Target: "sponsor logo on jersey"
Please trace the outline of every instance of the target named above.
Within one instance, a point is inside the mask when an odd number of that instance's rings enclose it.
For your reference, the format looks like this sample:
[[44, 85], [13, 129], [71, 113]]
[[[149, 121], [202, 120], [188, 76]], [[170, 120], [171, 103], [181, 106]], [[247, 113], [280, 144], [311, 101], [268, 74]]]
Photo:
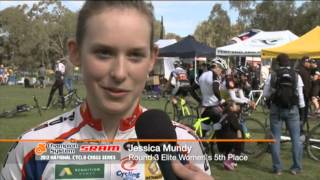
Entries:
[[120, 145], [81, 145], [80, 148], [80, 152], [119, 152], [120, 150]]
[[141, 173], [129, 171], [125, 171], [120, 170], [116, 171], [116, 176], [118, 176], [122, 178], [122, 179], [129, 180], [139, 179], [141, 174]]
[[156, 160], [146, 160], [145, 163], [145, 179], [148, 180], [154, 180], [163, 179], [163, 177], [161, 173], [160, 168], [159, 168]]
[[122, 169], [129, 171], [135, 170], [138, 162], [138, 160], [135, 160], [129, 159], [128, 155], [127, 157], [125, 157], [121, 159], [121, 165]]
[[77, 165], [71, 164], [73, 165], [56, 165], [55, 168], [55, 179], [79, 179], [98, 178], [104, 178], [104, 164], [91, 164]]
[[39, 156], [46, 152], [47, 152], [47, 148], [45, 143], [38, 143], [36, 147], [34, 149], [35, 154]]

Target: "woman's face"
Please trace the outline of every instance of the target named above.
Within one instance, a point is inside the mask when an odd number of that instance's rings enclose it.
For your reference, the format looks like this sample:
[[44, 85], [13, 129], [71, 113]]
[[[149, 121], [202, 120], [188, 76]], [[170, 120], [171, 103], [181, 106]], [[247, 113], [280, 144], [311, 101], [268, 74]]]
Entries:
[[130, 110], [134, 109], [139, 100], [141, 92], [143, 91], [148, 74], [152, 70], [157, 54], [157, 50], [150, 51], [150, 38], [151, 28], [146, 16], [133, 9], [108, 9], [108, 10], [89, 18], [86, 24], [86, 33], [80, 48], [80, 61], [83, 72], [83, 77], [87, 92], [87, 100], [93, 108], [97, 108], [101, 111], [112, 114], [127, 114]]

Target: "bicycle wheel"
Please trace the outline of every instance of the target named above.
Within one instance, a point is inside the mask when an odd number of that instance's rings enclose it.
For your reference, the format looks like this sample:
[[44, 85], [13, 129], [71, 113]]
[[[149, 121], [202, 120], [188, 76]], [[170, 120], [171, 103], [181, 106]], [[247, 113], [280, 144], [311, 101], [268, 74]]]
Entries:
[[265, 115], [269, 114], [269, 110], [267, 105], [265, 101], [266, 100], [261, 100], [260, 106], [259, 104], [261, 110]]
[[[216, 143], [212, 142], [204, 142], [204, 146], [207, 154], [210, 155], [210, 153], [212, 157], [215, 157], [216, 151], [217, 153], [217, 148], [215, 148]], [[214, 130], [210, 130], [210, 132], [206, 133], [205, 137], [203, 138], [208, 139], [210, 140], [215, 138], [215, 132]]]
[[172, 100], [167, 100], [164, 107], [164, 111], [171, 117], [173, 121], [177, 121], [176, 120], [177, 109], [176, 108], [171, 101]]
[[307, 150], [309, 157], [317, 161], [320, 161], [320, 125], [317, 125], [311, 130], [307, 138]]
[[176, 117], [177, 121], [188, 126], [191, 126], [192, 127], [194, 123], [194, 120], [198, 118], [196, 114], [195, 114], [193, 109], [187, 104], [185, 106], [184, 104], [184, 108], [190, 113], [188, 114], [183, 114], [182, 110], [180, 111], [176, 111]]
[[[266, 131], [264, 125], [258, 120], [254, 118], [247, 118], [245, 121], [247, 129], [250, 134], [250, 139], [265, 139], [266, 137]], [[247, 142], [245, 143], [244, 144], [244, 153], [248, 155], [250, 157], [256, 158], [260, 156], [265, 152], [267, 151], [268, 143], [260, 142]]]
[[15, 108], [14, 110], [12, 110], [5, 112], [4, 116], [2, 117], [9, 118], [10, 118], [16, 115], [18, 112]]

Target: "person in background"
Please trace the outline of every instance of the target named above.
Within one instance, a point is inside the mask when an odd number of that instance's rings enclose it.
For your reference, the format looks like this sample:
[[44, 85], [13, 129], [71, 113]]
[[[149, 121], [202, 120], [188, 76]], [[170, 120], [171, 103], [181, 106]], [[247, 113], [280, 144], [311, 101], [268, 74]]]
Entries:
[[201, 97], [202, 102], [201, 104], [204, 109], [204, 111], [201, 115], [201, 117], [210, 117], [210, 119], [211, 120], [203, 122], [206, 124], [210, 124], [210, 122], [216, 123], [220, 120], [223, 111], [221, 106], [225, 101], [222, 97], [220, 92], [221, 82], [222, 84], [221, 79], [223, 75], [225, 70], [227, 69], [227, 65], [224, 59], [217, 57], [213, 59], [212, 59], [208, 65], [209, 66], [209, 70], [205, 72], [200, 76], [199, 80], [199, 84], [201, 92], [202, 98]]
[[182, 62], [179, 60], [178, 60], [174, 62], [174, 69], [171, 73], [169, 79], [167, 83], [167, 89], [171, 86], [171, 82], [174, 77], [175, 81], [175, 84], [173, 89], [171, 93], [172, 95], [172, 101], [174, 105], [176, 105], [178, 100], [177, 101], [177, 97], [178, 95], [187, 96], [187, 95], [190, 90], [190, 82], [188, 78], [187, 72], [182, 66]]
[[302, 142], [300, 139], [300, 129], [299, 108], [304, 108], [305, 106], [303, 94], [303, 83], [301, 77], [290, 66], [289, 59], [288, 55], [284, 54], [279, 54], [276, 59], [276, 61], [280, 66], [273, 72], [269, 76], [266, 81], [263, 92], [264, 97], [271, 100], [270, 115], [270, 126], [272, 134], [276, 141], [276, 142], [271, 144], [272, 166], [273, 172], [277, 175], [282, 175], [283, 166], [280, 157], [280, 141], [282, 126], [282, 121], [285, 121], [288, 129], [289, 129], [292, 145], [292, 157], [293, 163], [290, 169], [291, 174], [295, 175], [301, 172], [302, 168], [302, 162], [303, 147]]
[[0, 67], [0, 85], [4, 84], [4, 83], [5, 69], [3, 64], [1, 64]]
[[[219, 139], [242, 139], [243, 135], [242, 137], [241, 127], [239, 119], [240, 111], [240, 106], [235, 102], [231, 100], [227, 100], [224, 105], [224, 108], [222, 117], [220, 121], [221, 121], [221, 129], [216, 131], [216, 138]], [[223, 162], [224, 168], [227, 170], [234, 170], [234, 169], [237, 165], [236, 161], [233, 160], [235, 159], [229, 159], [229, 154], [231, 154], [240, 155], [242, 150], [241, 143], [237, 142], [221, 142], [217, 144], [220, 153], [224, 154], [226, 159]]]
[[305, 133], [303, 128], [306, 122], [308, 121], [309, 107], [310, 104], [309, 101], [311, 93], [312, 82], [311, 79], [311, 60], [308, 56], [304, 56], [301, 60], [297, 71], [301, 77], [303, 82], [303, 91], [305, 106], [305, 108], [300, 108], [299, 112], [300, 114], [300, 125], [301, 135], [304, 135]]
[[320, 104], [319, 106], [320, 97], [319, 99], [320, 93], [320, 69], [317, 64], [315, 60], [312, 59], [311, 62], [311, 75], [312, 79], [311, 94], [311, 101], [315, 109], [314, 113], [317, 115], [319, 115], [320, 113]]
[[194, 63], [190, 63], [188, 66], [187, 71], [187, 76], [191, 86], [193, 85], [194, 82], [195, 84], [195, 72]]
[[56, 62], [55, 69], [55, 81], [51, 88], [49, 96], [46, 107], [43, 109], [48, 109], [50, 105], [54, 95], [56, 91], [57, 90], [58, 90], [60, 99], [62, 104], [62, 109], [65, 110], [64, 93], [63, 95], [64, 77], [65, 67], [63, 63], [59, 60]]
[[255, 90], [259, 89], [260, 77], [260, 70], [258, 64], [254, 63], [250, 65], [248, 71], [250, 83], [253, 90]]
[[64, 61], [65, 67], [64, 80], [64, 84], [69, 94], [73, 89], [73, 84], [74, 72], [74, 68], [75, 66], [70, 62], [69, 58], [66, 58]]
[[38, 72], [38, 80], [40, 84], [39, 88], [40, 87], [41, 88], [45, 88], [45, 81], [46, 73], [46, 69], [43, 64], [40, 64]]
[[[64, 139], [69, 141], [76, 140], [97, 140], [93, 145], [100, 140], [109, 140], [112, 144], [118, 140], [137, 139], [135, 124], [139, 117], [146, 109], [141, 106], [141, 97], [148, 75], [152, 70], [157, 58], [158, 50], [154, 45], [153, 36], [155, 19], [149, 3], [142, 1], [105, 1], [86, 1], [78, 14], [78, 20], [76, 28], [76, 37], [68, 41], [69, 60], [76, 66], [81, 66], [86, 94], [85, 102], [71, 110], [58, 116], [23, 134], [19, 139]], [[12, 147], [0, 175], [1, 179], [61, 179], [70, 178], [69, 173], [65, 173], [66, 168], [73, 164], [71, 160], [60, 161], [53, 160], [43, 161], [35, 159], [35, 148], [38, 143], [34, 142], [23, 143], [19, 142]], [[71, 177], [75, 179], [134, 179], [138, 180], [163, 178], [156, 160], [143, 159], [138, 161], [130, 161], [129, 157], [133, 152], [128, 151], [121, 145], [121, 158], [114, 161], [102, 160], [82, 160], [74, 162], [75, 166], [85, 170]], [[212, 180], [210, 168], [207, 160], [190, 160], [187, 165], [183, 165], [179, 162], [172, 162], [173, 172], [179, 178], [186, 180]], [[192, 139], [196, 140], [191, 131], [180, 125], [174, 124], [178, 139]], [[203, 152], [199, 143], [192, 143], [189, 155], [196, 157], [203, 157]], [[69, 142], [64, 141], [58, 144], [64, 145]], [[147, 156], [143, 151], [138, 155]], [[103, 141], [101, 145], [106, 145]], [[56, 169], [62, 167], [60, 171]], [[92, 176], [91, 169], [95, 177]]]

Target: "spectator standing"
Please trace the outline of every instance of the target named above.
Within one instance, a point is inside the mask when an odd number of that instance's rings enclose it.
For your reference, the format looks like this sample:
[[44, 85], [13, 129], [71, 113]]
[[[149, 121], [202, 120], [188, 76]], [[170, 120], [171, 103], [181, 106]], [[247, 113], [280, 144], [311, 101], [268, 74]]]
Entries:
[[195, 74], [194, 63], [192, 63], [188, 65], [187, 74], [191, 87], [195, 81]]
[[303, 92], [305, 104], [305, 108], [301, 109], [300, 110], [300, 126], [301, 134], [304, 134], [304, 132], [303, 128], [305, 123], [308, 119], [308, 115], [309, 111], [308, 106], [309, 108], [309, 102], [311, 91], [312, 84], [311, 77], [311, 60], [309, 57], [305, 56], [301, 59], [300, 65], [298, 68], [299, 75], [301, 76], [304, 85], [303, 88]]
[[62, 109], [66, 108], [65, 107], [64, 98], [63, 90], [64, 82], [63, 83], [64, 76], [63, 76], [65, 72], [65, 67], [63, 63], [59, 60], [56, 62], [55, 69], [55, 81], [52, 87], [51, 88], [47, 104], [48, 105], [44, 108], [48, 109], [50, 105], [54, 94], [57, 89], [58, 89], [60, 98], [62, 103]]
[[252, 89], [255, 90], [259, 89], [260, 77], [260, 70], [258, 65], [257, 64], [253, 64], [249, 66], [249, 75], [251, 83]]
[[290, 169], [291, 174], [295, 175], [300, 172], [301, 172], [302, 168], [301, 164], [303, 148], [300, 139], [299, 107], [302, 108], [305, 106], [303, 95], [303, 83], [300, 76], [289, 65], [289, 57], [285, 54], [281, 54], [277, 56], [276, 60], [279, 64], [279, 68], [274, 71], [267, 79], [265, 84], [263, 93], [266, 98], [271, 100], [270, 115], [270, 126], [272, 134], [277, 142], [271, 144], [272, 164], [273, 172], [278, 175], [281, 175], [283, 167], [280, 157], [280, 141], [282, 125], [282, 121], [285, 121], [288, 129], [289, 129], [292, 145], [292, 154], [293, 164]]
[[64, 61], [65, 66], [64, 81], [65, 86], [68, 92], [71, 92], [73, 90], [73, 86], [74, 70], [74, 66], [67, 57]]
[[1, 86], [4, 82], [5, 71], [4, 66], [2, 63], [0, 66], [0, 84]]
[[40, 84], [40, 88], [45, 88], [45, 84], [46, 70], [43, 64], [42, 63], [39, 67], [38, 74], [38, 79]]
[[319, 96], [320, 90], [320, 70], [315, 60], [311, 60], [311, 72], [312, 80], [311, 95], [311, 99], [313, 106], [314, 104], [315, 110], [315, 114], [320, 114]]

